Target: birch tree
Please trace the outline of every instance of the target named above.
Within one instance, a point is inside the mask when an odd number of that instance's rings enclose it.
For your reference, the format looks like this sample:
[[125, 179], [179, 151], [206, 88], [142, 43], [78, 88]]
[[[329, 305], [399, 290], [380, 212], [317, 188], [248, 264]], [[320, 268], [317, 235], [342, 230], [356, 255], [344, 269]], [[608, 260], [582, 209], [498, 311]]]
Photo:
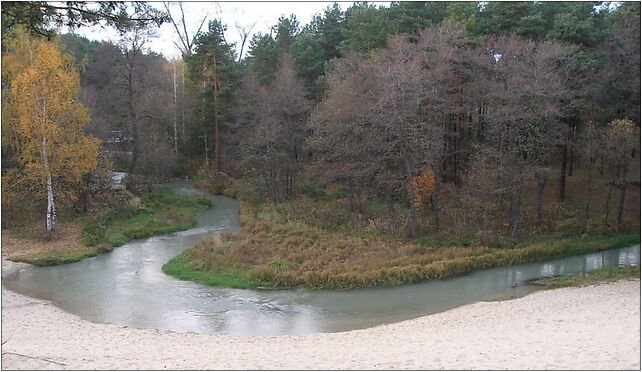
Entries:
[[28, 55], [24, 67], [11, 82], [9, 96], [5, 102], [7, 111], [3, 123], [3, 131], [10, 143], [2, 144], [12, 146], [19, 166], [3, 174], [3, 183], [8, 183], [8, 189], [20, 193], [25, 196], [29, 194], [46, 201], [45, 220], [45, 228], [48, 233], [54, 231], [56, 216], [56, 204], [58, 199], [65, 200], [74, 199], [76, 186], [81, 180], [82, 175], [96, 166], [98, 149], [98, 140], [84, 136], [83, 129], [89, 122], [89, 115], [86, 109], [73, 99], [79, 89], [79, 74], [74, 70], [72, 59], [67, 55], [62, 54], [55, 43], [31, 40], [25, 33], [18, 33], [17, 37], [9, 43], [17, 55]]

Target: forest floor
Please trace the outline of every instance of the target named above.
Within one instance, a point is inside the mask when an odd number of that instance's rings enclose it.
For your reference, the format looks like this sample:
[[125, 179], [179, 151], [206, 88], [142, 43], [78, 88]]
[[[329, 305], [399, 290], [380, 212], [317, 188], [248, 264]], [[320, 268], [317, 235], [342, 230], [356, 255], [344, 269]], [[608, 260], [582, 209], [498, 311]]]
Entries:
[[[567, 288], [537, 292], [518, 299], [496, 302], [480, 302], [440, 313], [397, 323], [339, 333], [270, 337], [247, 337], [182, 333], [160, 333], [154, 330], [133, 329], [113, 324], [95, 324], [65, 312], [46, 301], [26, 297], [2, 288], [2, 369], [97, 369], [120, 370], [146, 369], [150, 370], [171, 369], [205, 370], [220, 369], [262, 369], [285, 370], [312, 369], [417, 369], [424, 370], [451, 369], [573, 370], [578, 369], [635, 370], [640, 368], [640, 280], [632, 280], [579, 288]], [[10, 275], [11, 269], [4, 266], [21, 264], [3, 261], [3, 275]]]

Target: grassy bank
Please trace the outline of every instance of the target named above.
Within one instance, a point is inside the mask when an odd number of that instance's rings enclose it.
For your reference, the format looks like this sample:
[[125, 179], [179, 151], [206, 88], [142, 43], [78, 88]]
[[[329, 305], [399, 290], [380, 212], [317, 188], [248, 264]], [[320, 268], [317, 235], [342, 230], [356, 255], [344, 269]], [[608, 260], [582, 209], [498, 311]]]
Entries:
[[484, 245], [459, 246], [455, 243], [447, 244], [430, 239], [422, 239], [412, 242], [390, 239], [380, 236], [357, 236], [316, 228], [300, 223], [277, 223], [241, 201], [239, 205], [242, 227], [239, 233], [235, 235], [224, 233], [217, 237], [209, 238], [170, 261], [163, 268], [164, 272], [180, 279], [197, 281], [205, 284], [244, 288], [292, 288], [299, 287], [323, 289], [345, 289], [376, 286], [390, 286], [446, 277], [479, 269], [532, 262], [552, 258], [576, 255], [640, 243], [640, 234], [605, 236], [584, 235], [570, 238], [532, 237], [521, 241], [514, 239], [498, 242], [492, 246]]
[[190, 197], [165, 190], [152, 192], [144, 195], [136, 202], [130, 203], [130, 206], [115, 209], [85, 225], [81, 237], [84, 243], [89, 246], [101, 246], [116, 247], [124, 244], [133, 239], [142, 238], [184, 230], [194, 227], [197, 223], [196, 216], [199, 212], [209, 207], [210, 203], [207, 199]]
[[601, 283], [605, 283], [628, 279], [640, 279], [641, 274], [639, 265], [635, 266], [609, 267], [593, 270], [585, 274], [574, 274], [551, 278], [543, 279], [532, 281], [533, 284], [545, 286], [546, 289], [552, 289], [566, 287], [582, 287]]
[[386, 206], [377, 201], [365, 202], [357, 214], [350, 214], [348, 201], [341, 189], [325, 191], [311, 187], [302, 188], [297, 199], [270, 204], [261, 195], [260, 186], [222, 176], [211, 176], [195, 179], [195, 185], [205, 191], [237, 197], [242, 228], [237, 235], [224, 233], [217, 237], [210, 237], [168, 262], [163, 268], [164, 272], [180, 279], [196, 281], [204, 284], [241, 288], [292, 288], [345, 289], [378, 286], [390, 286], [440, 278], [491, 267], [533, 262], [552, 258], [578, 255], [640, 243], [640, 234], [616, 234], [608, 229], [589, 229], [592, 233], [579, 232], [567, 223], [576, 217], [553, 211], [545, 211], [547, 219], [560, 226], [544, 234], [525, 234], [521, 237], [503, 237], [499, 233], [480, 240], [476, 235], [447, 230], [438, 235], [425, 236], [413, 241], [394, 233], [396, 226], [389, 219]]
[[2, 230], [2, 254], [12, 261], [25, 262], [41, 266], [76, 262], [88, 257], [95, 256], [105, 251], [100, 247], [87, 246], [81, 241], [80, 236], [85, 219], [68, 220], [64, 219], [58, 221], [55, 233], [51, 236], [44, 236], [42, 223], [32, 223], [17, 229]]
[[[58, 232], [51, 238], [43, 239], [37, 234], [24, 234], [20, 236], [10, 232], [7, 243], [11, 246], [25, 244], [32, 248], [10, 255], [9, 259], [13, 261], [24, 262], [40, 266], [54, 265], [74, 262], [106, 252], [133, 239], [142, 238], [189, 229], [196, 225], [196, 215], [201, 211], [208, 208], [210, 204], [208, 200], [180, 195], [166, 190], [149, 193], [133, 200], [129, 206], [113, 209], [101, 216], [94, 218], [82, 218], [57, 226]], [[3, 238], [3, 250], [6, 243]]]

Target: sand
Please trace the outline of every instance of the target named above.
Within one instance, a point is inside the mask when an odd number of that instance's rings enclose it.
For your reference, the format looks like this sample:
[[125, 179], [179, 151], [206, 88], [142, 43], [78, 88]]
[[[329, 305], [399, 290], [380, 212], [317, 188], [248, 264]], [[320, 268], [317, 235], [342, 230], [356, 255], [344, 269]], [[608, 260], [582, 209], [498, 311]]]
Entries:
[[152, 330], [133, 329], [111, 324], [95, 324], [63, 311], [48, 302], [26, 297], [2, 288], [2, 369], [307, 369], [610, 369], [640, 369], [640, 281], [633, 280], [580, 288], [570, 288], [537, 292], [519, 299], [496, 302], [480, 302], [441, 313], [402, 322], [361, 330], [338, 333], [272, 337], [242, 337], [192, 334], [162, 334]]

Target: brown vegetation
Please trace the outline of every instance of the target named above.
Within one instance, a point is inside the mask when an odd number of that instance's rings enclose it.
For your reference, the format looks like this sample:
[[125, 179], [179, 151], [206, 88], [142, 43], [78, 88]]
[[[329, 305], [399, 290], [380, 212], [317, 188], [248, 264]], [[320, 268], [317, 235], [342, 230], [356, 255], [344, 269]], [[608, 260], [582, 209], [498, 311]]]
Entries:
[[83, 220], [74, 219], [74, 221], [60, 220], [54, 233], [49, 235], [43, 231], [42, 225], [39, 221], [23, 225], [19, 228], [7, 229], [2, 229], [2, 256], [10, 260], [24, 262], [28, 262], [55, 256], [70, 259], [76, 257], [86, 257], [95, 255], [99, 253], [95, 247], [88, 247], [80, 240], [80, 234], [83, 228]]

